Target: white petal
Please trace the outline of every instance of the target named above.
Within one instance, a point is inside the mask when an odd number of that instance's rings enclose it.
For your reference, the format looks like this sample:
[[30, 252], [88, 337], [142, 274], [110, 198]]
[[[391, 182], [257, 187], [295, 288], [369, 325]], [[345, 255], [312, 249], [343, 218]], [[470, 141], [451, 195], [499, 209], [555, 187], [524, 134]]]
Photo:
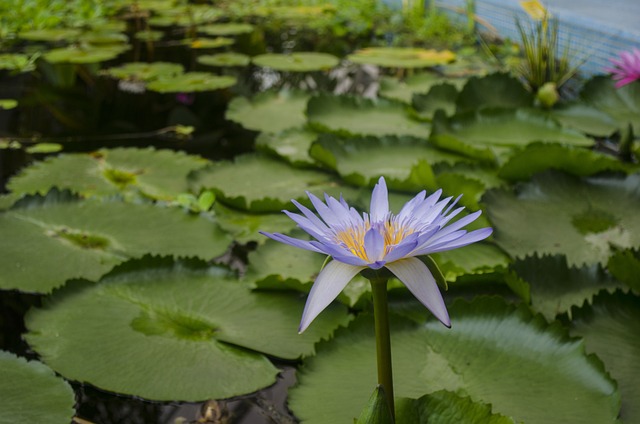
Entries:
[[370, 207], [370, 216], [371, 222], [379, 222], [387, 218], [389, 212], [388, 193], [386, 183], [383, 177], [380, 177], [378, 182], [373, 189]]
[[302, 333], [310, 324], [339, 294], [353, 277], [365, 267], [346, 264], [336, 260], [334, 260], [325, 266], [316, 279], [308, 297], [304, 310], [298, 332]]
[[391, 263], [385, 265], [392, 273], [398, 277], [419, 301], [428, 309], [447, 327], [451, 326], [450, 319], [444, 301], [433, 276], [425, 264], [416, 258], [408, 258]]

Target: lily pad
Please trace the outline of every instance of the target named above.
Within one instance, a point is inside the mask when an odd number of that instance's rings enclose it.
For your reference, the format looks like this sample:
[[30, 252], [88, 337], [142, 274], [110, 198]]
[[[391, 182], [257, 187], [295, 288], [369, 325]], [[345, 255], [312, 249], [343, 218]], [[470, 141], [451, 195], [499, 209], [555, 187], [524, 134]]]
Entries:
[[617, 251], [610, 259], [607, 266], [608, 271], [617, 279], [633, 289], [636, 293], [640, 293], [640, 282], [637, 277], [640, 273], [640, 250], [636, 249], [625, 250]]
[[129, 40], [126, 34], [120, 32], [100, 30], [93, 30], [95, 31], [86, 32], [82, 34], [79, 38], [80, 41], [86, 43], [97, 46], [117, 44], [127, 43]]
[[146, 82], [152, 81], [158, 78], [165, 77], [173, 78], [183, 73], [184, 69], [182, 65], [176, 63], [162, 62], [154, 62], [150, 63], [138, 62], [130, 62], [120, 66], [105, 69], [102, 73], [118, 79], [143, 81]]
[[4, 110], [8, 110], [13, 109], [18, 106], [18, 101], [15, 99], [0, 99], [0, 109]]
[[432, 136], [437, 141], [443, 135], [452, 137], [469, 146], [522, 146], [537, 141], [546, 141], [578, 146], [590, 146], [594, 144], [593, 140], [574, 130], [563, 128], [559, 124], [542, 113], [532, 109], [519, 109], [515, 110], [499, 109], [487, 110], [458, 114], [446, 122], [442, 121], [440, 125], [434, 125], [434, 130]]
[[268, 67], [276, 70], [290, 72], [306, 72], [328, 70], [338, 65], [340, 59], [330, 54], [311, 52], [295, 52], [290, 54], [283, 54], [269, 53], [256, 56], [251, 60], [256, 66]]
[[316, 162], [309, 154], [309, 150], [312, 144], [318, 137], [318, 133], [304, 128], [299, 128], [293, 127], [277, 133], [261, 133], [256, 140], [256, 148], [278, 156], [294, 166], [306, 167], [314, 165]]
[[622, 405], [620, 413], [620, 420], [625, 423], [632, 423], [640, 421], [640, 405], [637, 401], [640, 397], [640, 364], [637, 359], [640, 354], [640, 339], [636, 336], [640, 330], [640, 297], [617, 292], [613, 294], [604, 293], [596, 297], [592, 306], [587, 305], [574, 312], [571, 335], [583, 337], [588, 352], [596, 354], [604, 363], [607, 370], [616, 381], [622, 397]]
[[448, 117], [455, 113], [456, 107], [455, 102], [459, 94], [456, 88], [452, 85], [445, 83], [432, 87], [428, 94], [415, 94], [411, 103], [415, 111], [415, 116], [420, 119], [431, 121], [434, 115], [437, 110], [443, 110]]
[[24, 54], [16, 53], [5, 53], [0, 55], [0, 70], [6, 70], [13, 71], [26, 72], [34, 70], [35, 68], [34, 60], [33, 60], [28, 56]]
[[81, 34], [81, 30], [70, 28], [49, 28], [47, 29], [38, 29], [26, 31], [23, 31], [18, 34], [18, 38], [25, 40], [32, 41], [55, 42], [65, 41], [67, 42], [75, 40]]
[[446, 279], [450, 283], [457, 281], [459, 277], [465, 276], [486, 274], [494, 272], [498, 270], [506, 269], [510, 261], [509, 257], [502, 251], [493, 244], [485, 243], [475, 243], [462, 249], [456, 249], [429, 255], [435, 260]]
[[38, 143], [25, 148], [25, 151], [30, 154], [49, 154], [59, 152], [63, 150], [63, 145], [56, 143]]
[[561, 104], [549, 111], [549, 115], [566, 127], [575, 129], [589, 135], [600, 137], [607, 137], [612, 135], [618, 128], [618, 123], [609, 115], [593, 106], [586, 104], [582, 101], [576, 101], [576, 102]]
[[522, 107], [528, 107], [533, 105], [533, 96], [523, 85], [519, 80], [508, 74], [496, 73], [487, 76], [479, 77], [471, 77], [467, 82], [457, 98], [456, 103], [458, 113], [486, 108], [505, 108], [514, 109]]
[[[313, 158], [328, 167], [337, 171], [347, 183], [359, 186], [373, 187], [381, 175], [385, 177], [390, 188], [398, 190], [412, 191], [424, 189], [424, 178], [420, 178], [417, 167], [424, 161], [427, 168], [440, 162], [453, 163], [465, 160], [463, 157], [435, 148], [425, 140], [412, 137], [373, 137], [351, 138], [347, 139], [325, 134], [311, 147], [310, 153]], [[431, 172], [429, 169], [422, 172]]]
[[596, 76], [585, 84], [580, 96], [583, 101], [606, 113], [617, 122], [618, 128], [622, 129], [626, 128], [630, 123], [633, 127], [634, 133], [640, 134], [640, 89], [639, 84], [629, 84], [616, 89], [614, 82], [611, 78], [603, 76]]
[[209, 259], [222, 255], [227, 249], [231, 241], [230, 237], [221, 231], [215, 223], [203, 215], [190, 215], [176, 208], [163, 208], [147, 204], [129, 204], [113, 201], [57, 202], [44, 200], [40, 205], [25, 204], [21, 207], [15, 207], [0, 215], [0, 228], [4, 236], [0, 244], [0, 262], [3, 272], [0, 276], [0, 289], [15, 289], [26, 292], [47, 293], [71, 279], [80, 278], [96, 281], [115, 266], [131, 258], [137, 258], [149, 253], [154, 254]]
[[325, 192], [338, 197], [341, 192], [347, 192], [347, 188], [340, 186], [333, 176], [317, 170], [293, 168], [283, 162], [260, 155], [249, 154], [237, 157], [235, 162], [225, 162], [217, 163], [193, 174], [193, 185], [198, 192], [202, 189], [212, 190], [221, 202], [231, 207], [256, 213], [273, 212], [294, 207], [289, 200], [294, 199], [305, 204], [309, 204], [305, 191], [310, 191], [317, 195], [321, 195]]
[[422, 68], [431, 67], [448, 63], [455, 60], [455, 54], [449, 50], [438, 51], [431, 49], [400, 47], [369, 47], [357, 51], [346, 58], [356, 64], [366, 64], [377, 65], [383, 67], [412, 69], [410, 68]]
[[307, 116], [311, 125], [321, 131], [327, 131], [349, 136], [361, 135], [365, 136], [369, 135], [374, 136], [395, 135], [399, 136], [406, 135], [428, 139], [430, 131], [430, 125], [413, 119], [409, 115], [404, 104], [381, 99], [377, 101], [360, 98], [341, 96], [320, 95], [310, 99], [307, 108]]
[[158, 41], [162, 39], [165, 33], [161, 31], [151, 30], [142, 30], [144, 31], [139, 31], [134, 34], [134, 38], [141, 41], [148, 42]]
[[243, 244], [250, 242], [255, 242], [261, 244], [269, 240], [258, 231], [275, 232], [281, 232], [286, 233], [295, 228], [297, 224], [279, 210], [277, 213], [261, 214], [256, 214], [225, 207], [218, 202], [213, 207], [216, 218], [222, 228], [231, 235], [236, 242]]
[[147, 86], [148, 90], [164, 93], [179, 93], [184, 92], [188, 93], [195, 92], [211, 91], [228, 88], [236, 84], [237, 78], [230, 76], [218, 76], [210, 73], [202, 72], [189, 72], [171, 77], [162, 77], [150, 82]]
[[229, 52], [231, 53], [223, 53], [211, 55], [203, 55], [198, 57], [197, 60], [198, 63], [209, 66], [223, 67], [227, 67], [238, 66], [236, 67], [247, 66], [250, 62], [250, 57], [244, 54]]
[[214, 36], [229, 36], [250, 33], [254, 31], [254, 26], [250, 24], [246, 23], [219, 23], [215, 24], [211, 24], [199, 27], [197, 29], [198, 32]]
[[557, 172], [545, 172], [534, 177], [530, 183], [519, 185], [514, 192], [503, 190], [492, 190], [486, 193], [483, 199], [495, 230], [494, 235], [496, 242], [511, 255], [519, 258], [535, 254], [566, 254], [569, 265], [605, 263], [615, 250], [640, 246], [640, 222], [635, 213], [640, 207], [640, 174], [631, 175], [625, 178], [592, 178], [584, 180]]
[[72, 46], [50, 50], [43, 54], [44, 59], [52, 63], [62, 63], [85, 64], [104, 62], [114, 59], [121, 54], [130, 48], [128, 45], [124, 45], [116, 44], [117, 45], [97, 46], [86, 45], [78, 46]]
[[[278, 370], [263, 354], [291, 360], [314, 353], [314, 343], [329, 336], [337, 326], [346, 324], [350, 319], [345, 308], [335, 304], [302, 336], [296, 332], [304, 304], [298, 297], [289, 293], [254, 293], [223, 269], [147, 259], [135, 264], [130, 264], [104, 278], [99, 284], [57, 292], [44, 308], [30, 311], [25, 320], [29, 332], [25, 337], [32, 348], [38, 352], [45, 363], [69, 379], [90, 383], [102, 389], [157, 400], [197, 401], [227, 398], [253, 392], [274, 383]], [[124, 360], [113, 361], [108, 358], [120, 358]]]
[[75, 399], [73, 389], [62, 379], [56, 376], [52, 370], [40, 362], [26, 360], [4, 351], [0, 351], [0, 373], [3, 377], [0, 381], [0, 397], [3, 401], [0, 405], [0, 423], [6, 424], [23, 422], [28, 423], [57, 424], [71, 421], [74, 415], [74, 409]]
[[275, 133], [293, 127], [300, 127], [306, 124], [305, 111], [310, 94], [300, 91], [294, 91], [285, 90], [278, 92], [263, 92], [256, 95], [251, 99], [243, 97], [237, 97], [231, 100], [225, 114], [226, 119], [236, 122], [248, 129], [259, 131]]
[[210, 49], [222, 47], [229, 46], [235, 43], [235, 39], [224, 37], [218, 37], [214, 38], [190, 38], [182, 40], [182, 44], [187, 45], [193, 49]]
[[571, 318], [571, 307], [580, 306], [585, 302], [590, 303], [597, 294], [604, 290], [612, 292], [625, 286], [621, 283], [616, 281], [598, 265], [586, 265], [579, 268], [568, 266], [566, 257], [559, 255], [554, 256], [532, 256], [515, 262], [511, 268], [518, 276], [526, 282], [529, 290], [529, 299], [534, 310], [543, 314], [549, 321], [553, 321], [559, 314], [568, 313]]
[[103, 149], [90, 154], [67, 154], [45, 160], [23, 169], [20, 174], [9, 180], [8, 187], [12, 192], [23, 194], [45, 194], [53, 187], [68, 189], [85, 197], [100, 196], [110, 196], [125, 192], [129, 196], [141, 195], [146, 198], [157, 200], [170, 201], [180, 194], [188, 191], [187, 174], [205, 166], [210, 162], [197, 156], [187, 155], [181, 152], [165, 150], [125, 148]]
[[[479, 298], [469, 303], [458, 300], [449, 309], [452, 320], [452, 329], [446, 328], [432, 318], [422, 325], [402, 320], [393, 320], [391, 332], [396, 397], [417, 398], [443, 390], [452, 391], [473, 401], [492, 405], [493, 413], [511, 417], [517, 422], [546, 424], [550, 422], [608, 424], [615, 424], [619, 409], [619, 396], [614, 382], [610, 379], [597, 358], [586, 355], [583, 342], [570, 338], [560, 326], [547, 324], [542, 318], [534, 316], [525, 306], [515, 307], [498, 298]], [[299, 419], [307, 424], [348, 422], [357, 416], [375, 384], [375, 339], [372, 318], [362, 314], [347, 329], [337, 331], [331, 341], [318, 345], [318, 355], [307, 359], [298, 377], [298, 385], [290, 390], [289, 406]]]
[[459, 90], [463, 87], [467, 80], [462, 78], [447, 78], [433, 72], [422, 72], [408, 77], [402, 81], [395, 78], [387, 77], [381, 78], [380, 83], [379, 96], [389, 99], [401, 101], [410, 105], [414, 94], [426, 94], [434, 87], [444, 83], [451, 84]]

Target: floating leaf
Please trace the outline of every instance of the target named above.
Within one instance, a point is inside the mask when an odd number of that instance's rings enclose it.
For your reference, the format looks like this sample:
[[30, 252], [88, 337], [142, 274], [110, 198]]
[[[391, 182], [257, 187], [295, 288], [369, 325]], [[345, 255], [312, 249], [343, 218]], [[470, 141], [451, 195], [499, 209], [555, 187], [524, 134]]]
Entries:
[[274, 154], [287, 161], [294, 166], [299, 166], [303, 167], [315, 164], [315, 160], [309, 155], [309, 150], [312, 144], [318, 137], [318, 133], [304, 128], [299, 128], [293, 127], [277, 133], [268, 133], [264, 132], [259, 135], [256, 140], [256, 148]]
[[25, 337], [30, 345], [48, 365], [67, 378], [90, 383], [102, 389], [157, 400], [196, 401], [227, 398], [256, 391], [275, 382], [278, 371], [262, 353], [285, 359], [294, 359], [314, 353], [314, 343], [329, 336], [337, 326], [346, 324], [349, 319], [346, 308], [334, 304], [305, 334], [299, 335], [297, 330], [304, 303], [292, 294], [252, 292], [222, 269], [146, 259], [136, 264], [130, 264], [104, 278], [99, 284], [57, 292], [45, 308], [31, 310], [25, 320], [29, 332]]
[[263, 214], [255, 214], [228, 208], [216, 202], [213, 207], [217, 219], [221, 227], [232, 236], [235, 241], [243, 244], [251, 241], [259, 243], [265, 243], [268, 239], [259, 233], [259, 231], [276, 232], [287, 233], [298, 225], [279, 210], [277, 213]]
[[439, 109], [444, 111], [449, 117], [455, 113], [455, 102], [458, 95], [457, 89], [452, 85], [445, 83], [432, 87], [428, 94], [416, 94], [413, 96], [412, 105], [416, 112], [417, 117], [428, 121], [432, 120], [435, 113]]
[[533, 309], [543, 314], [549, 321], [553, 321], [558, 315], [568, 312], [571, 316], [571, 307], [581, 305], [585, 302], [591, 303], [594, 297], [603, 290], [612, 292], [624, 285], [614, 280], [598, 265], [586, 265], [579, 268], [568, 266], [566, 257], [559, 255], [553, 256], [532, 256], [515, 262], [512, 267], [516, 274], [528, 284], [531, 302]]
[[218, 23], [198, 27], [197, 30], [198, 32], [214, 36], [223, 36], [238, 35], [243, 34], [250, 33], [254, 31], [254, 26], [250, 24], [246, 23]]
[[197, 61], [198, 63], [209, 66], [224, 67], [239, 66], [247, 66], [250, 62], [250, 57], [244, 54], [229, 52], [231, 53], [223, 53], [211, 55], [204, 55], [198, 56]]
[[187, 93], [218, 90], [230, 87], [236, 84], [237, 78], [230, 76], [219, 76], [204, 72], [190, 72], [170, 77], [162, 77], [150, 82], [147, 86], [148, 90], [164, 93], [178, 93], [183, 92]]
[[305, 111], [310, 95], [304, 92], [284, 90], [279, 92], [263, 92], [256, 95], [250, 100], [244, 97], [237, 97], [231, 100], [225, 114], [226, 119], [236, 122], [248, 129], [259, 131], [275, 133], [288, 128], [304, 126], [306, 121]]
[[585, 84], [581, 93], [581, 99], [588, 104], [593, 106], [607, 114], [617, 122], [618, 128], [625, 128], [631, 124], [635, 133], [640, 134], [640, 87], [636, 84], [629, 84], [619, 88], [616, 88], [613, 80], [606, 76], [596, 76]]
[[28, 56], [24, 54], [16, 53], [4, 53], [0, 55], [0, 70], [6, 70], [13, 71], [26, 72], [31, 71], [35, 69], [35, 65], [33, 60]]
[[76, 39], [81, 34], [81, 30], [70, 28], [49, 28], [47, 29], [40, 29], [25, 31], [23, 31], [18, 34], [18, 38], [25, 40], [32, 41], [57, 42], [64, 41], [68, 42]]
[[631, 175], [625, 178], [592, 178], [583, 180], [553, 171], [537, 175], [530, 183], [519, 185], [514, 193], [504, 190], [491, 190], [485, 194], [483, 201], [487, 206], [488, 215], [495, 228], [494, 235], [496, 242], [510, 254], [517, 257], [537, 254], [566, 254], [569, 265], [606, 263], [615, 249], [640, 246], [640, 223], [635, 212], [640, 208], [640, 174]]
[[478, 275], [493, 272], [497, 269], [504, 269], [509, 265], [510, 261], [507, 255], [494, 245], [487, 243], [475, 243], [462, 249], [456, 249], [429, 255], [436, 261], [445, 277], [448, 282], [455, 282], [460, 276]]
[[269, 53], [256, 56], [251, 60], [256, 66], [268, 67], [276, 70], [290, 72], [306, 72], [327, 70], [337, 66], [339, 62], [339, 58], [326, 53], [308, 52], [296, 52], [289, 54], [283, 54]]
[[126, 148], [117, 148], [113, 149], [103, 149], [91, 154], [67, 154], [44, 160], [24, 169], [8, 182], [8, 187], [11, 191], [22, 194], [45, 194], [53, 187], [68, 189], [85, 197], [114, 195], [119, 193], [140, 194], [146, 198], [169, 201], [179, 194], [188, 191], [187, 175], [191, 172], [206, 166], [208, 161], [197, 156], [189, 155], [180, 152], [165, 150]]
[[79, 38], [80, 42], [88, 43], [97, 46], [106, 45], [127, 43], [129, 41], [127, 35], [123, 34], [119, 32], [98, 30], [99, 31], [92, 31], [83, 33]]
[[359, 50], [347, 57], [347, 59], [355, 63], [362, 64], [369, 64], [393, 68], [425, 68], [448, 63], [455, 59], [455, 54], [449, 50], [439, 51], [431, 49], [396, 47], [371, 47]]
[[15, 99], [0, 99], [0, 109], [4, 110], [8, 110], [13, 109], [18, 106], [18, 101]]
[[406, 105], [396, 102], [388, 101], [383, 99], [376, 101], [360, 98], [341, 96], [320, 95], [310, 99], [307, 108], [307, 115], [311, 125], [323, 131], [329, 131], [348, 136], [361, 135], [381, 136], [388, 135], [409, 135], [426, 139], [429, 135], [430, 129], [429, 125], [410, 118], [406, 110]]
[[492, 414], [490, 405], [483, 403], [475, 402], [468, 397], [463, 397], [448, 391], [442, 390], [415, 399], [401, 398], [396, 400], [396, 422], [401, 423], [424, 424], [515, 424], [514, 419], [498, 414]]
[[592, 136], [607, 137], [611, 135], [618, 129], [618, 125], [614, 119], [604, 112], [590, 105], [586, 104], [582, 101], [578, 101], [570, 103], [561, 104], [549, 111], [549, 115], [568, 128], [572, 128]]
[[129, 80], [135, 80], [149, 82], [161, 77], [167, 77], [171, 78], [183, 73], [183, 66], [177, 63], [161, 62], [144, 63], [142, 62], [130, 62], [117, 67], [108, 68], [101, 72], [115, 78]]
[[25, 151], [31, 154], [47, 154], [59, 152], [63, 149], [63, 145], [56, 143], [38, 143], [33, 145], [26, 148]]
[[379, 95], [384, 98], [401, 101], [410, 105], [414, 94], [425, 94], [429, 92], [431, 88], [444, 83], [452, 85], [458, 90], [462, 88], [466, 82], [466, 79], [460, 78], [446, 78], [434, 72], [423, 72], [408, 77], [402, 81], [395, 78], [387, 77], [381, 77], [380, 84]]
[[202, 215], [190, 215], [176, 208], [163, 208], [146, 204], [132, 204], [94, 201], [57, 203], [45, 200], [38, 206], [25, 205], [0, 214], [0, 229], [4, 235], [0, 244], [0, 262], [3, 272], [0, 276], [0, 289], [16, 289], [27, 292], [46, 293], [74, 278], [84, 278], [95, 281], [115, 266], [130, 258], [137, 258], [149, 253], [154, 254], [209, 259], [222, 255], [227, 249], [231, 240], [213, 221]]
[[345, 188], [340, 186], [331, 175], [316, 170], [306, 169], [295, 169], [282, 162], [266, 157], [250, 154], [237, 157], [235, 162], [222, 162], [197, 172], [193, 176], [194, 185], [198, 191], [202, 189], [212, 190], [220, 201], [234, 208], [256, 212], [274, 212], [294, 207], [289, 200], [295, 199], [305, 204], [309, 204], [305, 191], [310, 191], [318, 195], [327, 192], [338, 197], [341, 191], [347, 192]]
[[[472, 302], [456, 301], [449, 309], [453, 328], [448, 329], [434, 319], [420, 325], [401, 320], [392, 322], [391, 336], [393, 351], [395, 390], [397, 396], [415, 398], [442, 390], [447, 390], [470, 398], [473, 402], [491, 404], [493, 412], [527, 423], [544, 424], [552, 422], [573, 423], [614, 424], [619, 410], [619, 398], [615, 385], [596, 358], [585, 354], [582, 342], [569, 338], [560, 326], [547, 324], [542, 318], [533, 316], [526, 307], [509, 305], [499, 298], [478, 298]], [[338, 330], [331, 341], [319, 345], [317, 355], [307, 359], [298, 377], [298, 385], [290, 390], [289, 406], [299, 419], [307, 424], [348, 422], [357, 416], [375, 384], [375, 340], [372, 317], [360, 316], [345, 330]]]
[[550, 169], [557, 169], [578, 176], [590, 176], [605, 171], [627, 171], [632, 167], [612, 157], [592, 150], [552, 143], [535, 142], [513, 154], [501, 168], [498, 174], [501, 178], [512, 181], [522, 181], [530, 179], [536, 173]]
[[637, 276], [640, 275], [640, 255], [638, 250], [633, 250], [629, 249], [616, 252], [609, 260], [607, 267], [608, 270], [615, 278], [624, 283], [638, 293], [640, 293], [640, 281]]
[[574, 311], [571, 332], [573, 336], [579, 336], [583, 338], [588, 352], [596, 354], [604, 363], [607, 370], [616, 381], [622, 397], [622, 405], [620, 413], [620, 421], [626, 423], [632, 423], [640, 421], [640, 405], [637, 401], [640, 397], [640, 363], [638, 359], [640, 355], [640, 340], [637, 336], [640, 330], [640, 297], [618, 292], [613, 294], [604, 293], [596, 297], [592, 305]]
[[85, 45], [81, 46], [72, 46], [50, 50], [43, 54], [44, 59], [52, 63], [62, 63], [85, 64], [103, 62], [114, 59], [122, 53], [130, 48], [128, 45], [118, 45], [96, 46]]
[[144, 31], [139, 31], [134, 34], [134, 38], [141, 41], [149, 42], [158, 41], [162, 39], [164, 35], [164, 32], [160, 31], [150, 30], [142, 30]]
[[74, 408], [75, 401], [73, 389], [63, 380], [55, 375], [53, 371], [42, 363], [35, 361], [29, 361], [4, 351], [0, 351], [0, 374], [2, 378], [0, 382], [0, 397], [2, 401], [0, 405], [0, 423], [24, 423], [57, 424], [71, 421], [74, 414]]
[[499, 73], [486, 76], [470, 78], [460, 93], [456, 101], [457, 109], [458, 113], [486, 108], [503, 108], [516, 109], [522, 107], [533, 106], [533, 96], [523, 85], [519, 80], [509, 74]]
[[224, 37], [218, 37], [214, 38], [189, 38], [182, 40], [182, 44], [187, 45], [193, 49], [210, 49], [222, 47], [229, 46], [235, 43], [235, 39]]

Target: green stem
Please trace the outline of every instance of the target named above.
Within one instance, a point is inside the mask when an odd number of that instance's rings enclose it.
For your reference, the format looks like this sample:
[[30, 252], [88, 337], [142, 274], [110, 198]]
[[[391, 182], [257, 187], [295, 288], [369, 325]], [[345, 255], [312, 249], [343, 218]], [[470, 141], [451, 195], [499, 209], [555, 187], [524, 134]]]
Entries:
[[379, 278], [377, 279], [370, 279], [373, 297], [377, 359], [378, 384], [382, 386], [386, 395], [389, 406], [392, 416], [395, 421], [394, 393], [393, 388], [392, 365], [388, 310], [387, 289], [387, 278]]

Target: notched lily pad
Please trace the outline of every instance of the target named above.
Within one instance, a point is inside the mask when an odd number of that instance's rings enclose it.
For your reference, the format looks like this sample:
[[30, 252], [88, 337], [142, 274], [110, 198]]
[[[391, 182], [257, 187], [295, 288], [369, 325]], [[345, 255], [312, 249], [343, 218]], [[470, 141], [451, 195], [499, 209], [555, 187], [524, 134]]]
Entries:
[[633, 127], [634, 133], [640, 134], [640, 89], [639, 84], [629, 84], [619, 88], [616, 88], [612, 79], [605, 76], [597, 76], [586, 82], [580, 95], [581, 99], [588, 104], [602, 111], [615, 120], [619, 129], [625, 129], [630, 123]]
[[302, 127], [306, 122], [305, 111], [310, 94], [300, 91], [283, 90], [279, 92], [263, 92], [256, 95], [251, 99], [243, 97], [236, 97], [230, 101], [224, 118], [238, 123], [248, 129], [273, 133], [293, 127]]
[[309, 155], [309, 150], [312, 144], [318, 137], [318, 133], [304, 128], [299, 128], [293, 127], [277, 133], [268, 133], [264, 132], [259, 135], [256, 140], [256, 148], [278, 156], [287, 161], [293, 166], [308, 167], [316, 164], [315, 160]]
[[340, 59], [330, 54], [313, 52], [296, 52], [289, 54], [283, 54], [269, 53], [256, 56], [251, 61], [256, 65], [264, 67], [268, 67], [276, 70], [290, 72], [306, 72], [327, 70], [337, 66]]
[[380, 83], [379, 96], [389, 99], [401, 101], [410, 105], [414, 94], [426, 94], [434, 87], [446, 83], [452, 85], [458, 90], [462, 88], [467, 80], [463, 78], [448, 78], [434, 72], [422, 72], [408, 77], [402, 81], [395, 78], [387, 77], [381, 78]]
[[54, 63], [62, 63], [85, 64], [104, 62], [114, 59], [121, 54], [130, 48], [128, 45], [123, 45], [117, 44], [115, 45], [99, 46], [87, 45], [75, 45], [63, 48], [54, 49], [43, 53], [43, 58], [49, 62]]
[[189, 72], [171, 77], [162, 77], [150, 82], [147, 86], [148, 90], [164, 93], [197, 92], [218, 90], [228, 88], [236, 84], [237, 78], [230, 76], [220, 76], [204, 72]]
[[369, 64], [393, 68], [422, 68], [445, 64], [455, 60], [455, 54], [449, 50], [438, 51], [431, 49], [416, 48], [396, 47], [369, 47], [357, 51], [346, 58], [354, 63], [363, 64]]
[[235, 66], [239, 67], [248, 65], [251, 60], [249, 56], [243, 54], [230, 52], [231, 53], [223, 53], [211, 55], [204, 55], [198, 56], [197, 61], [198, 63], [209, 66], [224, 67], [230, 67]]
[[509, 74], [497, 73], [486, 76], [470, 78], [462, 89], [456, 100], [457, 113], [486, 108], [505, 108], [516, 109], [522, 107], [528, 107], [533, 105], [533, 96], [523, 85], [519, 80]]
[[[314, 353], [314, 343], [323, 338], [328, 338], [336, 327], [347, 324], [349, 317], [345, 308], [334, 304], [301, 336], [296, 331], [304, 303], [296, 296], [286, 293], [254, 293], [225, 270], [200, 263], [171, 262], [148, 258], [139, 262], [126, 264], [103, 279], [100, 284], [58, 291], [44, 308], [30, 311], [25, 321], [29, 331], [25, 338], [47, 364], [69, 379], [87, 382], [103, 389], [153, 400], [201, 401], [207, 399], [221, 399], [253, 392], [274, 383], [278, 370], [263, 354], [293, 360]], [[108, 361], [113, 357], [127, 359], [122, 361]]]

